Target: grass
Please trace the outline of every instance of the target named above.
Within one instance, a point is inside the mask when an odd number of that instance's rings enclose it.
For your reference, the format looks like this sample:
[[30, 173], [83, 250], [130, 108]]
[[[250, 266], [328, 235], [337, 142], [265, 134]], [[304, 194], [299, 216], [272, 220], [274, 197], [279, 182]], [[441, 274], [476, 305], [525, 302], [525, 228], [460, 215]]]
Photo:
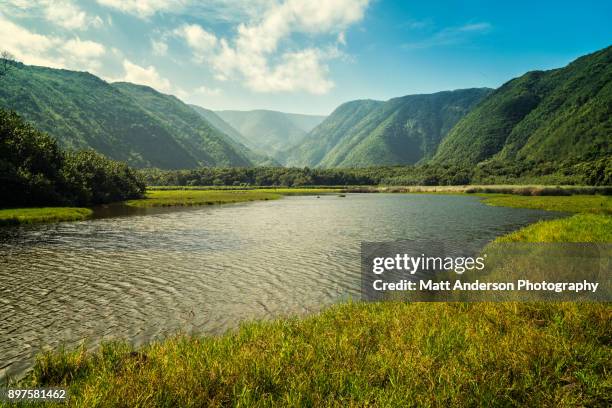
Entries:
[[578, 214], [568, 218], [546, 221], [541, 221], [504, 236], [496, 239], [496, 242], [591, 242], [598, 243], [605, 242], [609, 243], [612, 242], [612, 216], [597, 214]]
[[348, 186], [343, 189], [347, 192], [356, 192], [373, 193], [377, 192], [398, 193], [425, 193], [430, 194], [434, 193], [445, 194], [508, 194], [528, 196], [558, 196], [581, 195], [592, 195], [597, 194], [608, 195], [612, 195], [612, 187], [608, 186], [575, 186], [571, 185], [561, 186], [539, 185], [458, 185], [454, 186]]
[[[269, 322], [251, 322], [233, 332], [217, 337], [181, 335], [149, 344], [137, 350], [125, 342], [104, 343], [98, 350], [58, 350], [40, 355], [32, 373], [20, 382], [22, 387], [69, 386], [71, 397], [69, 406], [362, 406], [560, 406], [610, 406], [612, 402], [612, 311], [609, 304], [553, 303], [386, 303], [348, 303], [334, 306], [319, 314], [304, 318], [284, 318]], [[534, 224], [500, 239], [515, 241], [611, 242], [611, 216], [605, 213], [610, 201], [601, 197], [508, 197], [496, 195], [484, 200], [490, 204], [580, 212], [573, 217]]]
[[0, 225], [14, 225], [35, 223], [48, 222], [73, 221], [82, 220], [91, 216], [93, 210], [86, 208], [64, 207], [47, 207], [43, 208], [29, 208], [7, 209], [0, 210]]
[[279, 199], [281, 195], [276, 193], [258, 190], [152, 190], [146, 192], [146, 198], [142, 199], [130, 200], [125, 203], [129, 206], [140, 207], [179, 206], [207, 205], [233, 203], [260, 200], [266, 200]]
[[480, 196], [484, 197], [484, 202], [489, 205], [519, 208], [526, 208], [565, 212], [612, 214], [612, 196], [592, 195], [550, 196], [531, 196], [509, 195], [497, 195], [481, 194]]
[[225, 189], [219, 190], [188, 188], [190, 189], [163, 189], [159, 190], [155, 189], [149, 189], [146, 194], [147, 198], [127, 201], [125, 205], [136, 207], [182, 206], [208, 205], [232, 203], [261, 200], [269, 200], [281, 198], [284, 195], [314, 195], [340, 192], [340, 189], [300, 188], [263, 188], [243, 190]]
[[607, 305], [486, 303], [350, 303], [335, 306], [316, 316], [247, 324], [236, 332], [214, 338], [180, 335], [161, 342], [154, 342], [136, 351], [125, 343], [107, 343], [95, 352], [88, 353], [83, 349], [71, 352], [62, 351], [40, 355], [34, 371], [22, 386], [69, 386], [72, 406], [275, 406], [573, 406], [606, 406], [610, 398], [610, 311]]

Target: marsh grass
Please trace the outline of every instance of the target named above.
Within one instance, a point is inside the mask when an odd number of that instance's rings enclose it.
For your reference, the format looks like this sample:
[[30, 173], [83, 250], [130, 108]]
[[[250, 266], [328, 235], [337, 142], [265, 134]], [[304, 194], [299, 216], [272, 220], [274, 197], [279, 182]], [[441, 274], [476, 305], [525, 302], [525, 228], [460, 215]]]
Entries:
[[519, 208], [525, 208], [538, 209], [550, 211], [585, 213], [612, 214], [612, 197], [600, 195], [582, 195], [560, 196], [531, 196], [509, 195], [494, 195], [482, 194], [484, 203], [489, 205]]
[[41, 355], [32, 374], [22, 382], [24, 386], [69, 386], [72, 406], [176, 406], [187, 407], [210, 406], [486, 406], [606, 406], [610, 397], [610, 311], [607, 305], [508, 303], [501, 304], [417, 303], [388, 302], [384, 303], [351, 303], [334, 306], [316, 316], [246, 324], [235, 332], [212, 338], [182, 335], [148, 345], [136, 351], [124, 343], [107, 343], [91, 354], [82, 349], [73, 352], [61, 351]]
[[440, 185], [438, 186], [355, 186], [345, 187], [342, 191], [353, 193], [375, 193], [379, 192], [390, 193], [422, 193], [433, 194], [437, 193], [442, 194], [507, 194], [529, 196], [558, 196], [581, 195], [612, 195], [612, 187], [608, 186], [558, 186], [536, 185], [460, 185], [452, 186]]
[[71, 221], [83, 220], [91, 216], [93, 211], [87, 208], [63, 207], [45, 207], [43, 208], [28, 208], [6, 209], [0, 210], [0, 225], [13, 225], [48, 222]]
[[612, 216], [608, 215], [594, 214], [577, 214], [570, 217], [556, 220], [541, 221], [496, 239], [496, 242], [591, 242], [595, 243], [608, 242], [612, 242]]
[[136, 207], [184, 206], [207, 205], [243, 202], [261, 200], [269, 200], [281, 198], [281, 194], [266, 191], [256, 190], [151, 190], [146, 192], [146, 198], [126, 201], [126, 205]]

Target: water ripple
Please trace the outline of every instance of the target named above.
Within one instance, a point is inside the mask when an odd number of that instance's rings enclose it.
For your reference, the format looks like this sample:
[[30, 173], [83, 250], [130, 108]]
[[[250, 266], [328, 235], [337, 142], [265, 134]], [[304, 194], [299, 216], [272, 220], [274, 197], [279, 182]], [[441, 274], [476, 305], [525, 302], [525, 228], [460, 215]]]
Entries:
[[494, 236], [550, 215], [539, 211], [484, 206], [472, 197], [415, 195], [357, 194], [342, 198], [334, 196], [312, 197], [289, 197], [281, 200], [173, 211], [161, 210], [143, 214], [77, 222], [3, 229], [0, 233], [0, 377], [20, 375], [31, 366], [36, 352], [62, 343], [72, 348], [82, 341], [93, 347], [103, 339], [124, 338], [138, 344], [182, 330], [189, 332], [220, 333], [246, 320], [313, 312], [324, 306], [359, 294], [359, 241], [383, 241], [395, 239], [415, 239], [440, 240], [451, 245], [480, 247]]

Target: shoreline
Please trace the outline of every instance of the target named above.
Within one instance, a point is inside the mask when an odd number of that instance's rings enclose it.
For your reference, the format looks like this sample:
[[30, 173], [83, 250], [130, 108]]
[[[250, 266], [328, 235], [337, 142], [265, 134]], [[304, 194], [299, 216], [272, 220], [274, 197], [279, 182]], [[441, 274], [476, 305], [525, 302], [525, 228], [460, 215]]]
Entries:
[[[567, 211], [563, 208], [555, 209], [539, 207], [521, 207], [530, 204], [524, 199], [511, 197], [540, 197], [545, 202], [547, 197], [573, 197], [580, 196], [607, 197], [600, 200], [606, 203], [607, 213], [612, 213], [612, 206], [609, 202], [612, 187], [568, 186], [528, 186], [508, 185], [468, 186], [419, 186], [393, 187], [355, 186], [351, 187], [273, 188], [269, 187], [235, 188], [216, 188], [212, 186], [153, 186], [148, 188], [144, 198], [108, 204], [137, 208], [198, 206], [278, 199], [286, 195], [309, 195], [359, 193], [397, 193], [434, 194], [465, 194], [483, 197], [485, 204], [508, 206], [518, 208], [536, 208], [554, 211]], [[0, 227], [27, 224], [78, 221], [91, 218], [96, 208], [74, 207], [36, 207], [25, 208], [0, 209]]]
[[[18, 384], [33, 386], [66, 386], [81, 405], [98, 400], [140, 402], [154, 400], [163, 405], [164, 395], [182, 395], [181, 405], [215, 405], [223, 401], [239, 401], [243, 392], [251, 392], [252, 401], [282, 401], [294, 388], [309, 398], [318, 395], [335, 398], [353, 374], [347, 369], [376, 356], [381, 348], [363, 349], [359, 345], [392, 341], [391, 347], [403, 357], [390, 353], [384, 366], [393, 368], [395, 375], [404, 375], [404, 364], [424, 376], [410, 380], [419, 390], [416, 394], [409, 394], [413, 403], [430, 394], [422, 388], [429, 382], [447, 378], [440, 398], [457, 403], [470, 403], [465, 398], [486, 398], [488, 391], [516, 402], [559, 405], [555, 395], [564, 395], [563, 400], [585, 405], [601, 402], [605, 391], [602, 367], [608, 345], [600, 343], [609, 325], [609, 304], [548, 303], [406, 304], [394, 302], [372, 303], [350, 302], [332, 306], [312, 315], [248, 322], [237, 329], [218, 336], [177, 335], [136, 348], [125, 342], [103, 343], [97, 351], [59, 349], [39, 355], [36, 365]], [[544, 209], [561, 200], [571, 200], [573, 206], [564, 210], [577, 213], [565, 218], [535, 223], [497, 238], [501, 240], [537, 242], [582, 242], [584, 234], [593, 234], [594, 242], [612, 242], [612, 216], [608, 214], [611, 198], [598, 196], [606, 205], [598, 206], [592, 196], [546, 197], [487, 195], [484, 199], [502, 200], [505, 205]], [[368, 382], [361, 382], [361, 387], [375, 397], [371, 400], [362, 396], [353, 401], [385, 402], [388, 389]], [[442, 364], [436, 368], [430, 367], [417, 344], [437, 338], [432, 355]], [[592, 367], [590, 385], [586, 385], [568, 369], [582, 364]], [[534, 380], [534, 366], [529, 362], [539, 357], [534, 349], [549, 349], [549, 358], [539, 358], [538, 367], [546, 373], [546, 379]], [[464, 380], [474, 381], [480, 390], [463, 390], [460, 394], [448, 393], [451, 385]], [[444, 352], [458, 339], [467, 336], [456, 351], [466, 361], [465, 365]], [[382, 367], [360, 367], [359, 378], [383, 375]], [[327, 389], [320, 375], [333, 375], [341, 377], [340, 384]], [[319, 355], [334, 356], [329, 366], [321, 366]], [[276, 391], [258, 392], [270, 380]], [[200, 386], [193, 399], [185, 390]], [[485, 349], [494, 354], [490, 359], [476, 351]], [[283, 374], [272, 378], [263, 374], [269, 370]], [[128, 388], [137, 378], [147, 378], [134, 388]], [[593, 224], [606, 221], [597, 235]], [[352, 356], [358, 350], [363, 350], [367, 357]], [[336, 341], [327, 341], [339, 337], [343, 339], [339, 350]], [[507, 369], [516, 370], [515, 376], [506, 377]], [[558, 371], [558, 361], [563, 361], [564, 370]], [[527, 391], [538, 388], [537, 397]], [[564, 389], [568, 381], [577, 386]], [[203, 380], [196, 384], [188, 380], [196, 378]], [[577, 224], [582, 225], [581, 232], [574, 230]], [[577, 353], [567, 353], [567, 349], [576, 349]], [[474, 375], [465, 377], [475, 367]], [[397, 377], [394, 381], [408, 385]], [[562, 321], [565, 328], [556, 328]], [[404, 342], [407, 335], [413, 341]], [[509, 344], [519, 345], [508, 349]], [[586, 328], [590, 334], [581, 333]]]

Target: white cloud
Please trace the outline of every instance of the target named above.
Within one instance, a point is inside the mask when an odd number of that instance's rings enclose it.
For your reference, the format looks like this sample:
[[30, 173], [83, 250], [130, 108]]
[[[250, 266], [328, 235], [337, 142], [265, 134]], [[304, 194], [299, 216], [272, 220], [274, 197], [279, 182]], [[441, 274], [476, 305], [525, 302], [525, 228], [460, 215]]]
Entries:
[[210, 96], [216, 96], [220, 94], [221, 93], [221, 89], [217, 88], [211, 88], [204, 86], [199, 86], [201, 87], [197, 87], [194, 91], [194, 94], [198, 94]]
[[316, 94], [327, 93], [334, 85], [328, 77], [328, 68], [325, 61], [340, 56], [340, 52], [330, 52], [324, 48], [306, 47], [300, 50], [279, 50], [282, 42], [297, 33], [313, 36], [317, 35], [332, 36], [339, 45], [345, 43], [344, 31], [351, 25], [361, 20], [370, 0], [328, 0], [324, 2], [315, 2], [308, 0], [288, 0], [282, 3], [273, 3], [261, 17], [239, 25], [236, 30], [237, 34], [233, 39], [218, 38], [198, 25], [182, 26], [173, 33], [182, 37], [191, 48], [197, 61], [207, 61], [212, 67], [216, 79], [223, 80], [238, 77], [251, 89], [258, 92], [297, 91], [304, 91]]
[[124, 13], [131, 14], [137, 17], [145, 19], [150, 17], [159, 12], [177, 11], [183, 8], [186, 2], [185, 0], [97, 0], [98, 4], [108, 7], [113, 8]]
[[76, 4], [71, 0], [6, 0], [0, 7], [12, 15], [23, 16], [31, 16], [35, 13], [54, 25], [70, 30], [84, 30], [90, 27], [101, 27], [104, 21], [98, 16], [91, 16], [84, 11]]
[[68, 68], [90, 71], [91, 72], [97, 73], [101, 65], [99, 58], [103, 56], [106, 52], [105, 48], [102, 44], [92, 41], [82, 41], [79, 37], [66, 41], [61, 47], [60, 51], [64, 61], [63, 65]]
[[100, 59], [106, 52], [104, 45], [91, 41], [84, 41], [77, 37], [69, 39], [53, 36], [38, 34], [12, 22], [0, 14], [0, 37], [4, 39], [0, 47], [14, 54], [18, 60], [27, 64], [70, 69], [85, 70], [96, 72], [100, 65]]
[[486, 33], [493, 28], [491, 24], [486, 22], [481, 22], [477, 23], [469, 23], [461, 26], [449, 27], [436, 31], [429, 37], [404, 44], [403, 43], [403, 48], [410, 49], [421, 49], [459, 44], [468, 41], [472, 36]]
[[47, 20], [66, 29], [84, 29], [91, 25], [98, 27], [102, 25], [102, 20], [98, 17], [91, 18], [81, 9], [70, 1], [43, 1], [44, 13]]
[[321, 59], [320, 52], [315, 49], [308, 49], [293, 53], [287, 53], [282, 56], [282, 62], [278, 64], [271, 70], [263, 75], [253, 75], [247, 78], [249, 87], [256, 91], [264, 92], [287, 91], [297, 91], [302, 90], [314, 94], [324, 94], [330, 90], [334, 85], [332, 81], [327, 78], [327, 67], [321, 64]]
[[78, 37], [73, 39], [69, 40], [64, 44], [62, 48], [67, 51], [67, 53], [79, 59], [85, 60], [102, 56], [105, 52], [105, 49], [103, 45], [99, 43], [91, 41], [81, 41]]
[[24, 63], [54, 67], [60, 67], [63, 65], [48, 56], [49, 52], [61, 43], [59, 39], [52, 37], [34, 33], [10, 21], [0, 14], [0, 36], [3, 40], [1, 46], [5, 50], [11, 52], [16, 58]]
[[167, 43], [162, 40], [151, 40], [151, 46], [153, 54], [157, 56], [165, 56], [167, 53], [168, 47]]
[[186, 24], [174, 30], [174, 34], [184, 39], [189, 46], [193, 50], [195, 58], [200, 62], [204, 60], [206, 56], [213, 52], [218, 43], [217, 37], [213, 34], [205, 30], [201, 26], [194, 24]]
[[125, 72], [123, 77], [117, 80], [149, 86], [157, 90], [168, 93], [172, 90], [172, 87], [170, 81], [159, 74], [154, 66], [142, 67], [124, 58], [123, 63], [123, 67]]
[[491, 24], [486, 22], [481, 22], [483, 23], [473, 23], [467, 24], [457, 28], [457, 31], [468, 32], [479, 32], [491, 30], [492, 26]]

